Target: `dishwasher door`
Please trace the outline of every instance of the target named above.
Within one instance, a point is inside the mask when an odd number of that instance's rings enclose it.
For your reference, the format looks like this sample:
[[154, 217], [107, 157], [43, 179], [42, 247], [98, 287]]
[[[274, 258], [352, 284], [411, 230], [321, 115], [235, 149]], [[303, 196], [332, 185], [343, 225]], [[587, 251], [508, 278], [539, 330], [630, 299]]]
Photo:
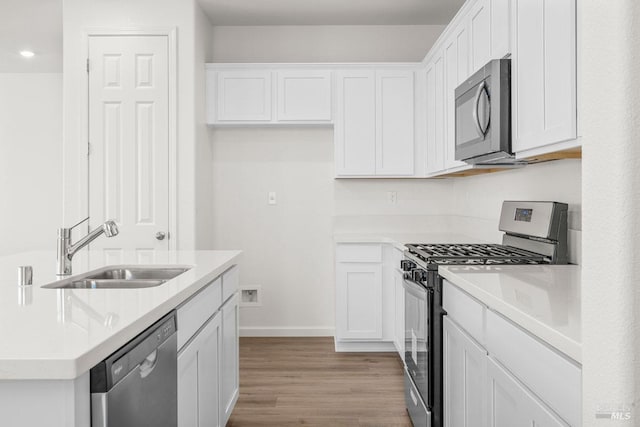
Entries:
[[177, 339], [174, 314], [164, 318], [107, 359], [91, 371], [92, 427], [177, 427]]

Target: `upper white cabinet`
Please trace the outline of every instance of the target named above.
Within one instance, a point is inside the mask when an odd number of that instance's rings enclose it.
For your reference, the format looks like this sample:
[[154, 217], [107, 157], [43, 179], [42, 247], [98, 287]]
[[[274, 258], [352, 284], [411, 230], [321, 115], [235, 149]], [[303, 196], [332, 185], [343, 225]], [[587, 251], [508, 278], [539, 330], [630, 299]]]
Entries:
[[281, 122], [316, 121], [331, 121], [331, 72], [327, 70], [287, 70], [277, 72], [277, 120]]
[[331, 70], [291, 66], [286, 68], [263, 64], [239, 65], [207, 64], [207, 123], [217, 125], [283, 124], [332, 123], [332, 105]]
[[512, 0], [513, 19], [512, 94], [513, 149], [521, 157], [525, 157], [535, 149], [564, 141], [574, 140], [577, 136], [576, 123], [577, 119], [576, 40], [576, 0], [556, 0], [552, 1], [532, 0]]
[[335, 164], [335, 176], [358, 176], [375, 175], [376, 161], [376, 114], [375, 91], [375, 72], [371, 70], [345, 70], [336, 73], [336, 116], [334, 132]]
[[384, 177], [403, 176], [413, 176], [414, 172], [414, 69], [353, 69], [336, 72], [335, 156], [335, 174], [339, 177], [380, 176]]
[[472, 73], [478, 70], [493, 58], [491, 50], [492, 44], [491, 23], [491, 0], [476, 0], [469, 12], [468, 17], [468, 30], [470, 38], [470, 61]]
[[271, 71], [249, 70], [240, 70], [238, 71], [220, 71], [210, 79], [208, 83], [214, 83], [210, 80], [215, 79], [216, 101], [216, 108], [213, 114], [213, 121], [226, 122], [259, 121], [271, 121], [272, 113], [271, 97], [272, 93]]
[[433, 173], [444, 169], [445, 159], [445, 142], [444, 138], [445, 130], [445, 111], [444, 101], [445, 97], [444, 90], [444, 60], [441, 52], [438, 52], [427, 65], [426, 74], [426, 118], [427, 132], [426, 136], [427, 152], [427, 173]]

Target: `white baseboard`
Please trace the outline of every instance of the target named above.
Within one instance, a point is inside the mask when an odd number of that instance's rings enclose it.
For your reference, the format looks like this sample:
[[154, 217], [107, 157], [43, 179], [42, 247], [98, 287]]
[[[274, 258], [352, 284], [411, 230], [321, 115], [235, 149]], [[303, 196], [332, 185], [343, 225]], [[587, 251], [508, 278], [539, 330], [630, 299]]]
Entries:
[[241, 337], [323, 337], [328, 336], [333, 337], [335, 333], [335, 329], [330, 327], [251, 327], [240, 327], [239, 332]]
[[335, 351], [338, 352], [397, 352], [395, 345], [392, 341], [368, 342], [351, 342], [339, 341], [335, 340]]

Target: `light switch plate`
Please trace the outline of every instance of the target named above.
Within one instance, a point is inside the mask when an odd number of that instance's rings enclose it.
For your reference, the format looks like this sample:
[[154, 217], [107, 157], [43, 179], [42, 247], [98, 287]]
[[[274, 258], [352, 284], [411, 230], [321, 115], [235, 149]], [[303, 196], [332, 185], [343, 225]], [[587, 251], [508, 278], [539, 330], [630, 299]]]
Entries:
[[268, 195], [268, 204], [271, 205], [276, 205], [277, 203], [276, 196], [276, 192], [269, 192]]

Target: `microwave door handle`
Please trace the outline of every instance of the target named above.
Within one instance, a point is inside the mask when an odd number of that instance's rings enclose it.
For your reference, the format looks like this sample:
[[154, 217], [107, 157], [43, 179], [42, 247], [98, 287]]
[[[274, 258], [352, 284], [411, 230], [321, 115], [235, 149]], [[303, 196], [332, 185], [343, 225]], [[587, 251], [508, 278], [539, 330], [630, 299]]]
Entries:
[[480, 100], [482, 93], [486, 88], [486, 83], [483, 81], [478, 87], [476, 92], [473, 113], [473, 120], [477, 131], [480, 136], [485, 137], [487, 129], [483, 130], [479, 118], [479, 112], [478, 114]]

